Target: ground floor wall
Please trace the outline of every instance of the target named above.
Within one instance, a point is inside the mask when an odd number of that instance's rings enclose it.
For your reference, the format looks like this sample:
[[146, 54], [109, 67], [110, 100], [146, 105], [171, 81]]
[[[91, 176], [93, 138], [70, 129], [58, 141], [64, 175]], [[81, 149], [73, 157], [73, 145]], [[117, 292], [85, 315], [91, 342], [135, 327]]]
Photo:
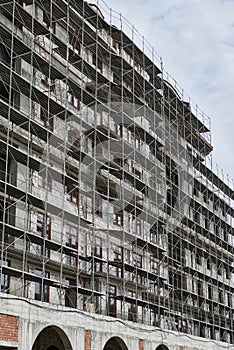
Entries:
[[234, 346], [216, 341], [208, 340], [186, 334], [165, 330], [155, 327], [142, 325], [128, 321], [121, 320], [68, 308], [16, 297], [4, 294], [0, 294], [0, 350], [6, 349], [31, 350], [200, 350], [204, 349], [209, 350], [214, 350], [223, 349], [234, 350]]

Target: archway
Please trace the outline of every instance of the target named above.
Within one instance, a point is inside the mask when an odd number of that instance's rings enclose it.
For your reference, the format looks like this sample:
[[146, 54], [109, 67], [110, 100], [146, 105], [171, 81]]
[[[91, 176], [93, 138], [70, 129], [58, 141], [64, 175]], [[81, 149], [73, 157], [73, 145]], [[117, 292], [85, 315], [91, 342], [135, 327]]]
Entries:
[[163, 345], [159, 345], [156, 349], [157, 350], [168, 350], [170, 349], [166, 346], [162, 344]]
[[56, 326], [48, 326], [41, 331], [37, 337], [33, 345], [32, 350], [72, 350], [72, 347], [69, 340], [67, 336], [64, 332], [63, 330]]
[[128, 350], [127, 346], [126, 345], [122, 339], [118, 337], [113, 337], [109, 339], [105, 345], [103, 350]]

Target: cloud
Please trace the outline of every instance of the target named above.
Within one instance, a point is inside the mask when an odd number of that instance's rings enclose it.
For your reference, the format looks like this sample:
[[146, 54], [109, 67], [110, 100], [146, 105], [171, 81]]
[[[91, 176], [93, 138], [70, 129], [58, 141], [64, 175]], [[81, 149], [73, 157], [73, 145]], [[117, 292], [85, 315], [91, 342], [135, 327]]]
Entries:
[[[234, 174], [234, 162], [232, 156], [234, 145], [234, 117], [233, 113], [234, 109], [234, 24], [233, 20], [234, 6], [234, 0], [195, 0], [191, 1], [185, 0], [147, 0], [143, 1], [135, 0], [121, 0], [117, 2], [109, 0], [108, 6], [113, 7], [117, 13], [122, 12], [127, 19], [138, 29], [138, 33], [143, 35], [159, 55], [163, 57], [164, 67], [179, 83], [205, 113], [211, 116], [212, 128], [212, 136], [214, 148], [214, 162], [218, 162], [232, 178]], [[127, 32], [131, 34], [131, 26], [127, 25]]]

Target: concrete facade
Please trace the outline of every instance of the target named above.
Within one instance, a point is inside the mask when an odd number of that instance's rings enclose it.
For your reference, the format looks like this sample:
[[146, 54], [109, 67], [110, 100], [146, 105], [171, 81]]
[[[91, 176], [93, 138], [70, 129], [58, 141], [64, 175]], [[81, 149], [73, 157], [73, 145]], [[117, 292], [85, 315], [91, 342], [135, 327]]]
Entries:
[[135, 323], [89, 313], [78, 310], [69, 310], [61, 306], [56, 307], [31, 300], [22, 299], [4, 296], [1, 300], [2, 311], [9, 315], [15, 314], [15, 317], [19, 317], [19, 336], [17, 342], [6, 340], [2, 336], [0, 342], [0, 347], [7, 343], [6, 350], [10, 347], [21, 350], [28, 349], [34, 349], [35, 343], [39, 335], [49, 327], [52, 335], [55, 331], [55, 336], [44, 336], [44, 347], [35, 349], [46, 349], [52, 344], [56, 346], [60, 349], [72, 350], [76, 349], [93, 350], [97, 350], [104, 349], [107, 342], [112, 338], [120, 338], [129, 350], [139, 349], [140, 350], [156, 350], [161, 344], [172, 350], [193, 350], [204, 349], [204, 347], [208, 350], [224, 349], [233, 350], [234, 347], [221, 342], [211, 341], [188, 335], [171, 331], [164, 332], [165, 330], [153, 327], [139, 325]]

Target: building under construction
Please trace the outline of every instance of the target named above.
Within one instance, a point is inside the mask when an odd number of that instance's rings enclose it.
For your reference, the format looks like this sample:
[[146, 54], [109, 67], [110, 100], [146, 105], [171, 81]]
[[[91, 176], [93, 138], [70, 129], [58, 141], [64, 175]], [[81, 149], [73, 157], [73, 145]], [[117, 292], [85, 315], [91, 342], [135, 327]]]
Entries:
[[0, 302], [0, 349], [39, 350], [167, 350], [234, 349], [234, 284], [233, 188], [220, 172], [212, 170], [211, 145], [209, 118], [187, 97], [177, 83], [164, 71], [161, 59], [126, 19], [111, 9], [101, 0], [95, 5], [81, 0], [0, 0], [0, 234], [1, 244], [0, 269], [1, 279]]

